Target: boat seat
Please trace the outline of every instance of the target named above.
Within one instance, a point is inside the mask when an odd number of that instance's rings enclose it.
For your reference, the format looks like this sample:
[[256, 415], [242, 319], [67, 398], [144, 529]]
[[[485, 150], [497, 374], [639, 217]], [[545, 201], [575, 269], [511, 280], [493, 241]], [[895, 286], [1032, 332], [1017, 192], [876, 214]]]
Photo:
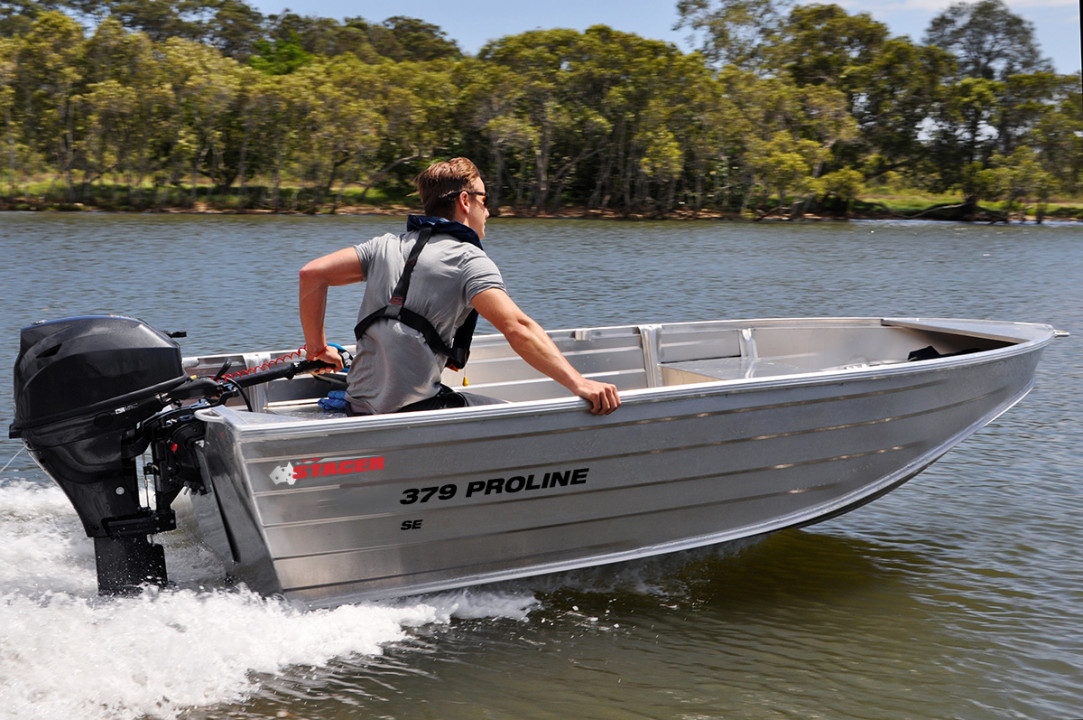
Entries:
[[664, 386], [701, 382], [710, 382], [720, 380], [731, 380], [789, 375], [807, 372], [810, 370], [792, 364], [770, 360], [736, 357], [705, 359], [665, 363], [660, 364]]

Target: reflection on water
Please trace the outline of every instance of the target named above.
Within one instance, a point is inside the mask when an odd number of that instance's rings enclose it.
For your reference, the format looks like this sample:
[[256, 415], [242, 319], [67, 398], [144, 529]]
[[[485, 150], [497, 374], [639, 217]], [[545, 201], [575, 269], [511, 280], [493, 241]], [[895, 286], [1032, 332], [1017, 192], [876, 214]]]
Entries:
[[[624, 718], [1083, 718], [1083, 567], [1079, 561], [1083, 491], [1077, 457], [1083, 442], [1083, 353], [1083, 242], [1079, 226], [1007, 227], [885, 222], [769, 224], [500, 220], [491, 221], [486, 246], [500, 266], [515, 300], [548, 328], [732, 317], [831, 315], [968, 316], [1048, 322], [1075, 334], [1045, 351], [1036, 388], [1022, 403], [899, 490], [831, 522], [736, 545], [435, 596], [313, 612], [226, 586], [211, 555], [185, 537], [163, 535], [177, 587], [148, 599], [98, 600], [91, 547], [68, 503], [13, 441], [1, 437], [0, 520], [0, 717], [141, 718]], [[306, 260], [395, 227], [397, 219], [1, 214], [0, 334], [9, 349], [0, 369], [0, 417], [11, 420], [11, 366], [20, 327], [33, 320], [96, 312], [131, 313], [165, 329], [186, 329], [185, 352], [200, 353], [239, 347], [291, 348], [302, 343], [296, 316], [296, 271]], [[348, 337], [358, 307], [356, 289], [333, 290], [328, 310], [328, 332]]]

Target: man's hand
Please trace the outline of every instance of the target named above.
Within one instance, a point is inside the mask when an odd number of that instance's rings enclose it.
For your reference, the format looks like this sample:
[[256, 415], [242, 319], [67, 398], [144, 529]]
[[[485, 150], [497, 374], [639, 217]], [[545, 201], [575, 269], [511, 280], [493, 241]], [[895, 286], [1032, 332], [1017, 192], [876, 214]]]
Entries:
[[327, 345], [322, 351], [315, 355], [307, 355], [307, 360], [319, 360], [322, 362], [327, 363], [330, 367], [319, 368], [312, 371], [312, 374], [317, 374], [337, 372], [342, 370], [344, 366], [344, 361], [336, 348]]
[[591, 403], [591, 413], [598, 415], [608, 415], [618, 408], [621, 402], [616, 385], [591, 380], [584, 378], [583, 383], [575, 389], [576, 394]]

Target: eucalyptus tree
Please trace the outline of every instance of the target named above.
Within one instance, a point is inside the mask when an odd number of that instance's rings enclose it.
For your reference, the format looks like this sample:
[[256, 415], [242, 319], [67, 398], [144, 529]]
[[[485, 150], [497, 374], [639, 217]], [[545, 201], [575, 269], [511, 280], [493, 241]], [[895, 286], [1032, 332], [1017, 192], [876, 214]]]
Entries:
[[459, 91], [452, 81], [455, 62], [438, 60], [425, 62], [385, 62], [368, 65], [367, 74], [360, 76], [356, 92], [367, 98], [371, 108], [380, 115], [383, 125], [380, 142], [368, 159], [359, 179], [367, 190], [377, 182], [389, 182], [400, 190], [412, 188], [413, 177], [434, 158], [462, 147], [464, 128], [456, 124], [454, 112]]
[[296, 44], [304, 53], [314, 56], [334, 57], [343, 54], [352, 54], [366, 61], [375, 62], [380, 57], [373, 48], [369, 35], [370, 24], [361, 18], [348, 18], [341, 23], [333, 19], [303, 16], [288, 11], [281, 14], [268, 16], [265, 20], [266, 39], [277, 46], [288, 43]]
[[264, 37], [265, 18], [260, 12], [242, 0], [216, 0], [213, 5], [213, 19], [208, 24], [208, 31], [205, 36], [206, 42], [216, 48], [225, 56], [244, 62], [254, 53], [257, 42]]
[[744, 118], [722, 84], [709, 72], [701, 55], [693, 54], [681, 58], [683, 80], [674, 84], [665, 99], [667, 122], [680, 146], [684, 161], [680, 188], [675, 188], [684, 208], [696, 213], [709, 207], [721, 210], [729, 210], [732, 202], [743, 200], [746, 190], [740, 181], [740, 156], [746, 140], [755, 130]]
[[818, 177], [823, 171], [836, 145], [853, 141], [858, 137], [858, 125], [849, 109], [847, 96], [838, 89], [821, 86], [802, 87], [797, 94], [802, 113], [795, 136], [816, 141], [820, 150], [820, 161], [813, 166], [813, 176]]
[[15, 87], [16, 69], [15, 55], [17, 42], [11, 39], [0, 37], [0, 120], [2, 124], [0, 140], [0, 154], [3, 158], [3, 173], [8, 176], [9, 186], [14, 196], [20, 172], [20, 152], [21, 140], [19, 136], [15, 110], [16, 91]]
[[1064, 84], [1072, 79], [1045, 72], [1037, 72], [1026, 74], [1013, 74], [1005, 78], [994, 115], [990, 122], [997, 130], [997, 151], [1003, 156], [1011, 156], [1026, 140], [1039, 121], [1053, 109]]
[[617, 209], [623, 212], [658, 212], [671, 203], [684, 176], [686, 115], [682, 114], [689, 88], [711, 78], [700, 56], [686, 57], [670, 44], [612, 30], [606, 26], [594, 26], [581, 33], [569, 30], [537, 31], [503, 39], [482, 49], [479, 59], [513, 70], [523, 81], [516, 117], [526, 122], [516, 126], [520, 136], [534, 138], [532, 205], [539, 211], [569, 199], [590, 209]]
[[437, 26], [420, 19], [403, 16], [394, 16], [376, 24], [361, 17], [350, 17], [340, 22], [334, 19], [300, 15], [287, 11], [281, 14], [267, 16], [265, 23], [269, 40], [296, 41], [307, 53], [329, 57], [345, 54], [352, 54], [368, 62], [375, 62], [382, 58], [397, 61], [457, 60], [463, 56], [456, 42]]
[[79, 98], [84, 118], [85, 171], [87, 182], [109, 173], [124, 178], [129, 191], [139, 194], [144, 179], [159, 168], [155, 148], [163, 128], [168, 126], [167, 114], [173, 95], [163, 80], [160, 64], [151, 41], [143, 32], [127, 32], [115, 19], [109, 18], [102, 22], [86, 41], [83, 62], [84, 89]]
[[875, 62], [889, 38], [889, 30], [886, 25], [873, 19], [868, 13], [849, 14], [840, 6], [833, 4], [813, 4], [794, 7], [777, 33], [777, 43], [771, 53], [777, 70], [786, 72], [798, 86], [829, 86], [846, 93], [852, 104], [854, 96], [865, 91], [862, 69]]
[[45, 5], [35, 0], [3, 0], [0, 4], [0, 38], [22, 35], [29, 31], [33, 23], [41, 13], [47, 11]]
[[861, 172], [851, 168], [846, 167], [825, 174], [819, 177], [816, 182], [818, 192], [826, 199], [834, 197], [840, 203], [842, 216], [848, 216], [853, 203], [864, 191], [865, 187], [864, 178]]
[[510, 188], [514, 207], [522, 207], [525, 187], [521, 170], [538, 141], [536, 128], [518, 111], [525, 101], [526, 84], [514, 68], [466, 57], [453, 66], [452, 81], [458, 89], [455, 112], [457, 126], [470, 129], [463, 139], [463, 152], [476, 158], [480, 167], [484, 167], [490, 211], [497, 215], [506, 198], [504, 190]]
[[206, 26], [191, 12], [195, 4], [186, 0], [68, 0], [67, 5], [79, 15], [88, 18], [88, 25], [93, 25], [108, 17], [113, 17], [126, 28], [144, 32], [155, 42], [162, 42], [170, 38], [182, 38], [197, 42], [203, 40]]
[[957, 61], [955, 74], [945, 85], [945, 101], [942, 111], [935, 115], [937, 148], [950, 151], [933, 157], [941, 177], [958, 177], [958, 169], [945, 163], [987, 163], [995, 151], [1003, 158], [1012, 156], [1019, 143], [1042, 113], [1040, 106], [1048, 100], [1053, 77], [1050, 62], [1041, 56], [1032, 23], [1015, 14], [1000, 0], [980, 0], [974, 3], [955, 3], [933, 18], [926, 32], [925, 42], [951, 53]]
[[954, 61], [947, 52], [935, 47], [914, 45], [908, 38], [893, 38], [886, 41], [874, 57], [853, 74], [856, 84], [863, 89], [853, 97], [852, 111], [859, 128], [859, 141], [849, 146], [853, 151], [837, 157], [852, 167], [861, 168], [867, 176], [874, 177], [889, 172], [905, 171], [914, 174], [922, 167], [926, 152], [927, 121], [939, 107], [944, 92], [942, 82], [954, 68]]
[[378, 145], [384, 118], [374, 105], [371, 88], [368, 92], [361, 92], [361, 77], [372, 78], [371, 71], [352, 55], [343, 55], [304, 68], [299, 72], [311, 85], [311, 109], [303, 118], [301, 152], [297, 162], [303, 177], [316, 191], [315, 202], [322, 202], [332, 191], [336, 183], [365, 155], [374, 151]]
[[962, 188], [969, 204], [974, 204], [978, 188], [976, 172], [985, 167], [996, 148], [996, 136], [992, 125], [999, 107], [999, 98], [1003, 91], [1003, 83], [980, 78], [966, 77], [944, 88], [942, 96], [935, 113], [931, 116], [928, 130], [930, 135], [928, 159], [933, 172], [932, 179], [933, 189], [942, 192], [956, 187]]
[[172, 121], [163, 138], [163, 148], [167, 149], [172, 182], [178, 182], [184, 173], [189, 174], [191, 198], [194, 203], [200, 176], [208, 176], [219, 189], [229, 187], [237, 175], [236, 165], [230, 160], [229, 126], [235, 119], [235, 104], [241, 90], [242, 68], [236, 61], [224, 57], [214, 49], [202, 44], [178, 38], [171, 38], [159, 45], [164, 79], [171, 91]]
[[718, 68], [731, 64], [740, 69], [761, 73], [777, 69], [772, 54], [786, 19], [787, 12], [794, 4], [794, 0], [678, 0], [677, 9], [679, 17], [678, 28], [685, 27], [698, 34], [700, 51], [707, 60]]
[[1040, 152], [1040, 161], [1044, 170], [1053, 178], [1057, 189], [1064, 194], [1076, 195], [1080, 192], [1083, 169], [1083, 86], [1079, 72], [1075, 74], [1059, 76], [1059, 81], [1052, 94], [1051, 101], [1043, 106], [1043, 112], [1028, 133], [1026, 143]]
[[360, 183], [367, 189], [404, 170], [412, 177], [416, 163], [431, 159], [444, 148], [456, 146], [457, 133], [451, 125], [450, 110], [454, 105], [455, 89], [449, 81], [451, 70], [446, 63], [389, 62], [366, 63], [347, 53], [322, 63], [322, 78], [313, 78], [316, 100], [315, 110], [306, 121], [305, 134], [309, 147], [303, 158], [306, 176], [322, 194], [330, 193], [334, 184]]
[[276, 212], [282, 209], [281, 189], [285, 178], [292, 174], [294, 166], [307, 139], [307, 120], [314, 111], [317, 104], [316, 92], [322, 79], [322, 68], [310, 65], [295, 72], [279, 75], [256, 73], [242, 84], [246, 96], [245, 111], [241, 117], [243, 125], [242, 155], [243, 161], [240, 173], [240, 192], [245, 196], [248, 178], [254, 177], [262, 171], [271, 175], [270, 207]]
[[539, 30], [502, 38], [483, 47], [477, 56], [482, 62], [500, 68], [505, 75], [510, 71], [519, 77], [514, 109], [491, 129], [497, 133], [510, 130], [529, 143], [519, 178], [514, 182], [522, 184], [516, 193], [516, 200], [529, 202], [537, 213], [547, 208], [550, 198], [554, 148], [561, 139], [557, 136], [574, 130], [567, 126], [572, 115], [567, 96], [571, 72], [570, 67], [580, 35], [576, 30]]
[[683, 169], [683, 150], [674, 135], [670, 114], [676, 109], [671, 101], [681, 82], [674, 83], [673, 63], [680, 54], [673, 46], [597, 25], [589, 28], [574, 41], [564, 59], [566, 90], [560, 119], [552, 199], [558, 200], [568, 192], [576, 203], [585, 203], [588, 209], [617, 207], [623, 213], [656, 211], [671, 198]]
[[1044, 214], [1044, 208], [1050, 196], [1054, 181], [1051, 175], [1043, 169], [1040, 154], [1030, 147], [1020, 146], [1009, 157], [996, 153], [990, 160], [990, 181], [986, 186], [992, 190], [988, 199], [1000, 199], [1004, 200], [1005, 214], [1009, 218], [1017, 208], [1024, 213], [1026, 207], [1017, 207], [1017, 203], [1024, 205], [1028, 199], [1033, 200], [1043, 208], [1040, 212]]
[[655, 46], [638, 50], [658, 53], [633, 63], [638, 71], [631, 76], [637, 91], [631, 94], [635, 101], [635, 133], [632, 154], [638, 161], [638, 189], [634, 202], [636, 208], [664, 215], [690, 198], [693, 210], [699, 210], [703, 205], [705, 176], [719, 180], [718, 173], [727, 174], [736, 118], [731, 105], [699, 54], [683, 55], [668, 48], [663, 51]]
[[[773, 192], [778, 194], [778, 211], [782, 213], [790, 193], [805, 195], [816, 189], [812, 170], [823, 161], [824, 151], [815, 140], [795, 139], [790, 133], [780, 130], [768, 138], [753, 137], [750, 141], [747, 162], [763, 194], [761, 207], [766, 208], [768, 196]], [[790, 213], [791, 217], [801, 213], [796, 204]]]
[[1036, 39], [1033, 23], [1013, 13], [1002, 0], [979, 0], [973, 3], [959, 2], [951, 5], [931, 21], [924, 38], [925, 43], [939, 47], [952, 53], [958, 61], [957, 80], [966, 77], [1003, 82], [1011, 75], [1051, 71], [1050, 61], [1041, 57]]
[[59, 12], [47, 12], [40, 15], [31, 28], [17, 43], [15, 54], [14, 102], [20, 110], [19, 119], [26, 144], [42, 153], [65, 180], [70, 200], [78, 200], [74, 175], [80, 137], [79, 115], [77, 99], [83, 80], [80, 68], [84, 37], [82, 27], [72, 19]]
[[462, 57], [462, 53], [457, 43], [448, 37], [444, 31], [435, 25], [416, 18], [401, 16], [393, 16], [376, 25], [369, 25], [369, 38], [374, 49], [382, 56], [395, 61], [414, 61], [455, 60]]

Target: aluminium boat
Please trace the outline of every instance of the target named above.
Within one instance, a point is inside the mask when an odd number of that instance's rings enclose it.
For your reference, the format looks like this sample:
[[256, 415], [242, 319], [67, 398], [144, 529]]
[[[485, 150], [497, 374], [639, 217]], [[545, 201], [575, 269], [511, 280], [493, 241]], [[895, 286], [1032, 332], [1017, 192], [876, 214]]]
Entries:
[[[444, 383], [504, 401], [486, 406], [361, 417], [325, 410], [320, 401], [342, 382], [336, 375], [313, 375], [287, 352], [255, 352], [183, 358], [174, 339], [132, 318], [94, 317], [51, 321], [25, 328], [16, 371], [16, 417], [11, 430], [70, 497], [95, 544], [101, 592], [123, 592], [166, 578], [164, 554], [148, 537], [176, 526], [171, 502], [187, 487], [203, 540], [221, 557], [227, 572], [261, 593], [278, 594], [315, 606], [436, 591], [629, 560], [720, 543], [818, 522], [860, 506], [896, 488], [1023, 398], [1033, 386], [1039, 355], [1057, 334], [1049, 325], [981, 320], [902, 318], [840, 318], [729, 320], [572, 329], [549, 333], [561, 350], [585, 376], [617, 384], [624, 404], [609, 416], [590, 415], [584, 402], [526, 365], [499, 335], [477, 337], [466, 372], [445, 371]], [[144, 481], [155, 488], [155, 507], [140, 503], [136, 463], [149, 450]]]

